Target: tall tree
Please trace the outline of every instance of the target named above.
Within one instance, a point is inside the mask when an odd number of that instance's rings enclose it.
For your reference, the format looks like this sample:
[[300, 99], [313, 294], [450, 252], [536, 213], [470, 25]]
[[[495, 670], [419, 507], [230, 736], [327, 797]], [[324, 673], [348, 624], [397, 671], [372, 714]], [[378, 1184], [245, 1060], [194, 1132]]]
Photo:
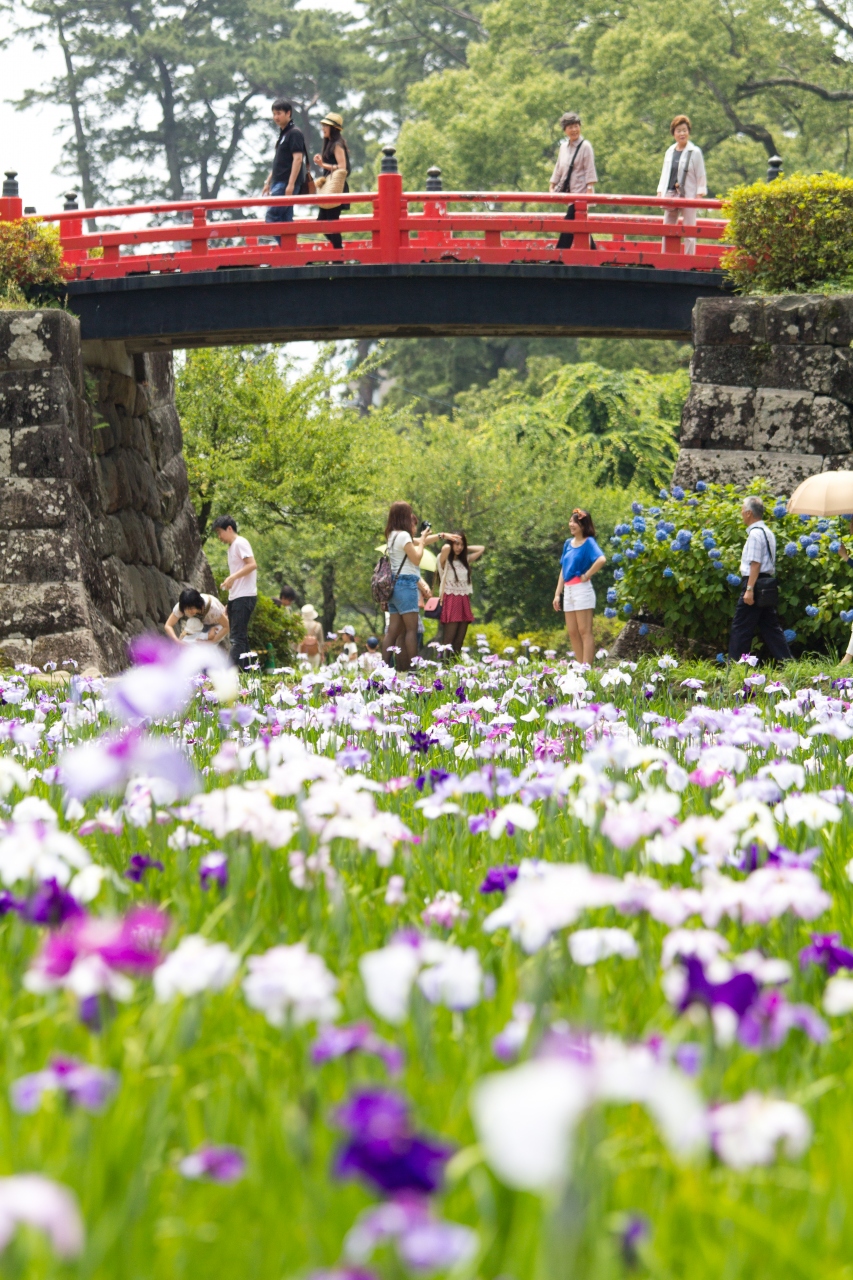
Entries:
[[73, 152], [86, 202], [118, 195], [132, 199], [216, 198], [226, 190], [251, 191], [269, 166], [272, 138], [268, 117], [269, 99], [284, 93], [293, 99], [296, 117], [313, 147], [319, 142], [318, 118], [347, 98], [362, 52], [347, 33], [350, 20], [323, 10], [299, 10], [297, 0], [212, 0], [201, 6], [194, 0], [84, 0], [73, 6], [66, 0], [19, 0], [17, 30], [59, 42], [65, 62], [64, 74], [22, 98], [21, 107], [40, 101], [67, 103], [73, 128]]

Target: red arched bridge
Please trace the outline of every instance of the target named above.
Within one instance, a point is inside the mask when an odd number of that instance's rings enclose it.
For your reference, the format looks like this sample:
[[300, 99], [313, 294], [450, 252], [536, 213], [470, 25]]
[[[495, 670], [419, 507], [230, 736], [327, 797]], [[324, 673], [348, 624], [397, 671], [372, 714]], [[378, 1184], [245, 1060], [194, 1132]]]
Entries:
[[[376, 192], [347, 194], [350, 211], [337, 222], [317, 223], [312, 213], [318, 205], [340, 202], [320, 195], [151, 204], [81, 210], [73, 206], [37, 220], [57, 224], [69, 275], [70, 305], [80, 317], [83, 339], [121, 340], [133, 351], [304, 339], [505, 334], [690, 338], [692, 308], [697, 298], [726, 291], [720, 265], [726, 221], [701, 215], [695, 227], [664, 221], [667, 212], [720, 210], [720, 202], [625, 195], [442, 191], [434, 169], [426, 191], [405, 192], [391, 148], [387, 148]], [[0, 220], [23, 217], [22, 202], [7, 187], [0, 203]], [[264, 223], [267, 208], [294, 205], [293, 222]], [[335, 230], [344, 236], [343, 249], [330, 247], [322, 232]], [[557, 249], [558, 236], [573, 234], [572, 248]], [[565, 207], [575, 205], [575, 221], [566, 222]]]

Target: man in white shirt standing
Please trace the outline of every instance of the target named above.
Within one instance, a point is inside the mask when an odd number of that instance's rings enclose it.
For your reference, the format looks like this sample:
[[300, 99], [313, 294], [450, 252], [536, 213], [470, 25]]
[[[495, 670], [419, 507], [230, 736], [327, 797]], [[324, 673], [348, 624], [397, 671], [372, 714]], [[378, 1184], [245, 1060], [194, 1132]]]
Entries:
[[[549, 188], [550, 192], [581, 193], [594, 193], [597, 178], [593, 149], [589, 141], [581, 136], [581, 120], [577, 113], [569, 112], [561, 116], [560, 125], [565, 134], [550, 181]], [[563, 232], [557, 242], [557, 249], [567, 249], [572, 247], [574, 236]], [[575, 220], [575, 205], [569, 203], [565, 218]], [[594, 242], [590, 238], [590, 247], [595, 248]], [[580, 211], [586, 216], [586, 206]]]
[[215, 519], [212, 526], [218, 538], [229, 547], [227, 552], [229, 575], [221, 582], [221, 587], [228, 590], [229, 596], [227, 608], [231, 638], [231, 659], [234, 664], [245, 669], [249, 664], [248, 652], [249, 648], [248, 630], [250, 619], [257, 602], [257, 565], [249, 542], [243, 537], [238, 536], [236, 521], [231, 516], [225, 515]]
[[729, 648], [729, 659], [736, 661], [748, 651], [757, 631], [771, 657], [781, 661], [791, 660], [792, 655], [781, 626], [777, 611], [778, 590], [775, 579], [776, 551], [776, 537], [764, 522], [764, 505], [758, 497], [750, 496], [744, 500], [741, 517], [748, 530], [748, 534], [742, 553], [740, 567], [742, 593], [737, 604], [731, 628]]

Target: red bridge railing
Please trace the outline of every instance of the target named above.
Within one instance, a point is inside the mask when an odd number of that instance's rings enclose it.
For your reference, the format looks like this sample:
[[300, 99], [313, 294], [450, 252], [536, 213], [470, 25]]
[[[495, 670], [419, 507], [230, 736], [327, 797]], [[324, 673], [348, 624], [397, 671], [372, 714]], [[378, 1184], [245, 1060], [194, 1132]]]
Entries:
[[[719, 210], [721, 202], [707, 198], [691, 200], [616, 194], [572, 195], [535, 192], [404, 192], [400, 173], [386, 172], [379, 175], [377, 192], [346, 194], [350, 210], [336, 222], [317, 222], [312, 212], [320, 205], [339, 204], [340, 196], [252, 197], [230, 200], [176, 202], [64, 211], [35, 219], [58, 224], [65, 258], [73, 279], [105, 279], [141, 273], [193, 272], [220, 268], [302, 266], [332, 262], [375, 264], [410, 264], [435, 262], [532, 263], [560, 262], [577, 265], [635, 265], [665, 269], [709, 271], [719, 268], [727, 222], [723, 218], [699, 217], [696, 226], [663, 223], [666, 210]], [[264, 223], [267, 208], [294, 206], [293, 222]], [[0, 200], [0, 221], [21, 218], [20, 199]], [[334, 249], [323, 237], [324, 230], [344, 235], [343, 250]], [[565, 231], [575, 236], [571, 249], [557, 250], [555, 240]], [[100, 230], [84, 231], [84, 223], [108, 223]], [[575, 221], [566, 221], [565, 207], [575, 205]], [[141, 217], [149, 217], [150, 226], [130, 226]], [[696, 241], [695, 252], [687, 252], [686, 240]], [[537, 206], [510, 212], [504, 206]]]

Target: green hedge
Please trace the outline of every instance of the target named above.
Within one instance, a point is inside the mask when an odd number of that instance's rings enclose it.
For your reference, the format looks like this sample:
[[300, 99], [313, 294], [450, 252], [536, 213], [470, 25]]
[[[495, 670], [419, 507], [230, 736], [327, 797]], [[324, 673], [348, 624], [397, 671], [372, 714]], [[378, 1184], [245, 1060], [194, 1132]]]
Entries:
[[724, 213], [729, 219], [727, 239], [735, 247], [723, 257], [724, 269], [739, 291], [771, 293], [801, 292], [827, 285], [841, 290], [853, 288], [853, 180], [831, 173], [805, 176], [798, 174], [769, 183], [762, 182], [734, 187], [725, 202]]
[[304, 634], [304, 628], [300, 616], [277, 606], [271, 598], [259, 594], [249, 627], [250, 646], [258, 652], [261, 665], [265, 664], [270, 644], [277, 665], [293, 665], [296, 660], [297, 648]]

